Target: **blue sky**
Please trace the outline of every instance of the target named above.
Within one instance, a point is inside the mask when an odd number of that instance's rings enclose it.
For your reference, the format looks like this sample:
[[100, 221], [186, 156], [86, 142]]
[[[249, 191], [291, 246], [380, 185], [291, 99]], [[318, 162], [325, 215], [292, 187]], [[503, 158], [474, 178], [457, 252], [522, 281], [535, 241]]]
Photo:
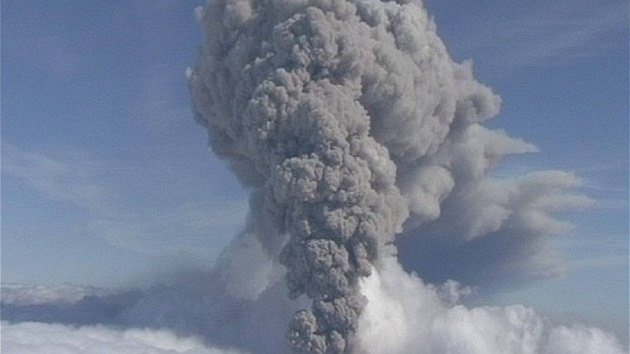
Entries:
[[[193, 121], [184, 72], [195, 60], [202, 33], [193, 16], [193, 9], [204, 1], [147, 0], [121, 1], [54, 1], [8, 0], [2, 1], [2, 281], [30, 284], [78, 283], [100, 286], [120, 286], [150, 282], [154, 275], [175, 266], [209, 267], [245, 219], [248, 196], [227, 168], [208, 151], [206, 132]], [[525, 302], [555, 316], [573, 315], [610, 324], [627, 323], [628, 303], [628, 26], [626, 1], [617, 0], [506, 1], [426, 0], [427, 9], [434, 15], [441, 35], [456, 61], [472, 59], [478, 80], [492, 87], [503, 99], [502, 114], [489, 124], [536, 144], [541, 153], [507, 158], [497, 174], [509, 175], [544, 169], [572, 170], [585, 180], [581, 191], [597, 201], [594, 207], [565, 215], [576, 225], [574, 230], [555, 239], [566, 255], [567, 275], [496, 296], [496, 303]]]

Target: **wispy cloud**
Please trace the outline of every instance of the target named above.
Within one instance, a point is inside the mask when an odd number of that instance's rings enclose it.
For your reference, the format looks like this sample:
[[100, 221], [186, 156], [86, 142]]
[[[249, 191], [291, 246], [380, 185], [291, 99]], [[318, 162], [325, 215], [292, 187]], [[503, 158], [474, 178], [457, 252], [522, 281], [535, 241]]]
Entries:
[[620, 267], [627, 268], [629, 260], [628, 251], [628, 241], [627, 234], [623, 233], [596, 234], [587, 237], [583, 235], [574, 235], [570, 234], [558, 237], [557, 241], [566, 254], [565, 258], [567, 265], [569, 271], [577, 272], [589, 269]]
[[168, 205], [154, 205], [147, 203], [129, 205], [127, 200], [142, 199], [140, 191], [137, 198], [122, 198], [118, 189], [129, 189], [119, 185], [121, 179], [115, 182], [104, 177], [104, 171], [115, 167], [117, 175], [127, 173], [124, 168], [110, 166], [105, 162], [89, 156], [74, 154], [61, 158], [53, 158], [43, 154], [25, 150], [9, 143], [2, 143], [2, 172], [9, 179], [4, 182], [10, 184], [18, 183], [38, 193], [40, 197], [52, 202], [69, 204], [88, 212], [88, 217], [84, 222], [91, 234], [104, 239], [112, 246], [145, 254], [158, 255], [186, 252], [217, 255], [220, 250], [238, 230], [247, 211], [247, 201], [239, 198], [218, 198], [210, 201], [196, 200]]
[[573, 271], [578, 271], [586, 269], [608, 268], [619, 267], [628, 267], [629, 258], [627, 254], [619, 254], [617, 255], [612, 255], [596, 256], [568, 261], [570, 269]]
[[603, 40], [609, 33], [623, 29], [626, 24], [626, 11], [620, 6], [601, 6], [596, 8], [594, 12], [580, 13], [567, 6], [550, 9], [545, 9], [520, 19], [503, 35], [504, 43], [512, 42], [512, 47], [507, 51], [502, 59], [507, 64], [518, 66], [560, 65], [564, 62], [582, 58], [596, 56], [603, 51], [607, 50], [611, 44], [609, 41]]
[[24, 150], [18, 146], [2, 142], [2, 171], [12, 177], [54, 201], [69, 203], [99, 214], [111, 214], [110, 199], [112, 191], [104, 185], [95, 182], [95, 175], [98, 168], [99, 162], [84, 156], [80, 158], [76, 155], [71, 165], [59, 161], [44, 155]]
[[243, 223], [248, 204], [240, 200], [215, 200], [207, 203], [188, 203], [184, 205], [175, 206], [164, 211], [151, 210], [141, 214], [128, 214], [124, 217], [112, 219], [100, 218], [91, 222], [90, 227], [93, 232], [102, 235], [109, 244], [121, 248], [154, 255], [177, 253], [196, 254], [200, 253], [217, 255], [230, 238], [237, 232]]
[[628, 28], [627, 17], [628, 8], [627, 3], [620, 1], [592, 5], [581, 1], [569, 4], [565, 1], [546, 3], [542, 6], [531, 6], [529, 12], [511, 13], [514, 17], [495, 17], [491, 24], [481, 22], [467, 35], [463, 35], [456, 45], [465, 53], [478, 57], [477, 53], [481, 51], [492, 54], [488, 56], [497, 65], [507, 70], [511, 70], [532, 67], [567, 65], [584, 58], [605, 57], [606, 53], [620, 45], [611, 34], [620, 33], [625, 34]]

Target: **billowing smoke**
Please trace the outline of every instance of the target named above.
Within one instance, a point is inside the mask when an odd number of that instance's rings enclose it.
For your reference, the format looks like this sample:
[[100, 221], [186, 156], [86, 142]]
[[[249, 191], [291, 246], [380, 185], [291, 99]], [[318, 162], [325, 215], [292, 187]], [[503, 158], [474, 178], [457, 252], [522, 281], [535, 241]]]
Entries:
[[[521, 181], [500, 184], [487, 177], [504, 155], [537, 151], [533, 145], [480, 125], [499, 112], [500, 98], [473, 78], [471, 65], [453, 62], [420, 2], [361, 0], [215, 0], [197, 13], [207, 35], [197, 64], [188, 74], [196, 118], [207, 128], [214, 153], [228, 161], [243, 184], [252, 189], [248, 234], [255, 235], [271, 260], [284, 266], [288, 295], [294, 299], [306, 294], [311, 306], [297, 311], [288, 325], [286, 338], [294, 350], [307, 353], [345, 353], [359, 347], [356, 335], [367, 300], [359, 285], [382, 261], [396, 256], [395, 235], [437, 225], [463, 240], [474, 240], [510, 228], [535, 234], [530, 240], [560, 224], [548, 214], [571, 205], [587, 203], [585, 198], [565, 196], [562, 191], [571, 185], [568, 174], [532, 175]], [[443, 209], [461, 220], [455, 224], [441, 218]], [[550, 189], [557, 199], [536, 193]]]

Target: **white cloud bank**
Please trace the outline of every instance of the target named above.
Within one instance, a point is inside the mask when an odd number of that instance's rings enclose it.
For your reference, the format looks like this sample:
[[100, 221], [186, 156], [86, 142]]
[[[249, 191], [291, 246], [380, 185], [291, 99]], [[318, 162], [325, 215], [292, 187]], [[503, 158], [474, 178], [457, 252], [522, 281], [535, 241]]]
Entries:
[[[2, 337], [2, 353], [238, 353], [269, 354], [290, 353], [282, 339], [286, 324], [297, 305], [282, 296], [286, 287], [281, 277], [275, 276], [260, 286], [265, 289], [255, 294], [239, 285], [243, 279], [230, 273], [180, 275], [172, 284], [129, 294], [76, 286], [48, 287], [4, 286], [2, 291], [3, 317]], [[471, 289], [450, 281], [441, 286], [427, 284], [415, 275], [404, 272], [396, 261], [390, 258], [380, 262], [371, 276], [361, 281], [360, 290], [369, 301], [361, 317], [355, 342], [350, 353], [357, 354], [617, 354], [628, 353], [615, 336], [600, 329], [575, 323], [558, 325], [532, 309], [523, 305], [466, 307], [458, 299], [470, 295]], [[241, 242], [232, 246], [245, 251], [254, 258], [261, 249]], [[213, 343], [232, 350], [219, 349], [206, 343]], [[77, 294], [85, 293], [86, 297], [78, 301]], [[31, 321], [60, 322], [48, 324]], [[258, 266], [265, 268], [262, 260]]]
[[38, 285], [32, 286], [25, 286], [20, 284], [10, 283], [2, 284], [1, 295], [1, 300], [2, 304], [10, 304], [20, 306], [52, 304], [68, 304], [75, 303], [87, 296], [105, 295], [106, 291], [102, 289], [77, 285], [67, 284], [55, 286]]
[[380, 270], [362, 282], [362, 291], [370, 301], [362, 318], [358, 336], [360, 344], [359, 352], [368, 354], [419, 354], [428, 353], [465, 354], [569, 354], [613, 354], [625, 352], [614, 336], [599, 329], [576, 324], [568, 326], [555, 326], [532, 309], [521, 305], [499, 306], [484, 306], [468, 308], [460, 304], [448, 306], [433, 286], [426, 284], [420, 279], [403, 271], [397, 263], [384, 261]]
[[58, 324], [49, 324], [29, 322], [14, 324], [2, 322], [2, 353], [13, 354], [31, 354], [35, 353], [64, 354], [96, 354], [107, 353], [128, 354], [233, 354], [244, 353], [236, 350], [219, 349], [207, 346], [200, 339], [189, 337], [179, 337], [171, 332], [164, 330], [133, 329], [121, 330], [100, 326], [76, 327]]

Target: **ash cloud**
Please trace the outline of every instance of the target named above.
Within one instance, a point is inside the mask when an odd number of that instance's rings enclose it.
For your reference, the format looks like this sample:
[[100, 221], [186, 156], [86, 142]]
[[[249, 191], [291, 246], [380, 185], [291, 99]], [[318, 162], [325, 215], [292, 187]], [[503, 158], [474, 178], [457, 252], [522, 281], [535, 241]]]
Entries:
[[[306, 296], [313, 303], [295, 314], [285, 337], [296, 351], [310, 353], [339, 353], [351, 351], [366, 298], [359, 292], [359, 280], [370, 275], [376, 261], [396, 254], [395, 235], [403, 233], [399, 243], [405, 265], [444, 282], [430, 265], [414, 262], [431, 241], [458, 255], [466, 247], [503, 252], [494, 264], [483, 265], [505, 278], [523, 268], [524, 277], [539, 277], [559, 272], [560, 263], [545, 237], [568, 226], [554, 218], [554, 213], [589, 203], [589, 199], [566, 192], [578, 183], [575, 177], [562, 172], [538, 172], [514, 181], [493, 179], [492, 172], [504, 156], [538, 151], [535, 146], [500, 131], [487, 128], [482, 123], [498, 114], [501, 100], [492, 90], [474, 80], [471, 63], [458, 64], [451, 60], [433, 22], [419, 2], [344, 1], [320, 0], [290, 1], [223, 0], [210, 2], [196, 13], [207, 34], [196, 67], [187, 71], [196, 119], [207, 128], [214, 153], [228, 161], [243, 184], [253, 189], [249, 232], [257, 236], [270, 258], [285, 267], [289, 297]], [[465, 281], [480, 284], [480, 279], [463, 277]]]
[[441, 204], [441, 214], [432, 221], [415, 223], [409, 219], [405, 232], [397, 239], [401, 263], [408, 269], [417, 271], [426, 280], [439, 283], [451, 278], [465, 283], [479, 286], [486, 291], [522, 285], [537, 279], [543, 279], [562, 274], [564, 267], [561, 254], [554, 247], [551, 236], [570, 230], [572, 225], [555, 217], [556, 213], [592, 205], [592, 199], [572, 193], [572, 189], [580, 185], [580, 180], [573, 174], [561, 171], [545, 171], [532, 173], [516, 178], [499, 179], [487, 176], [458, 185], [446, 201]]

